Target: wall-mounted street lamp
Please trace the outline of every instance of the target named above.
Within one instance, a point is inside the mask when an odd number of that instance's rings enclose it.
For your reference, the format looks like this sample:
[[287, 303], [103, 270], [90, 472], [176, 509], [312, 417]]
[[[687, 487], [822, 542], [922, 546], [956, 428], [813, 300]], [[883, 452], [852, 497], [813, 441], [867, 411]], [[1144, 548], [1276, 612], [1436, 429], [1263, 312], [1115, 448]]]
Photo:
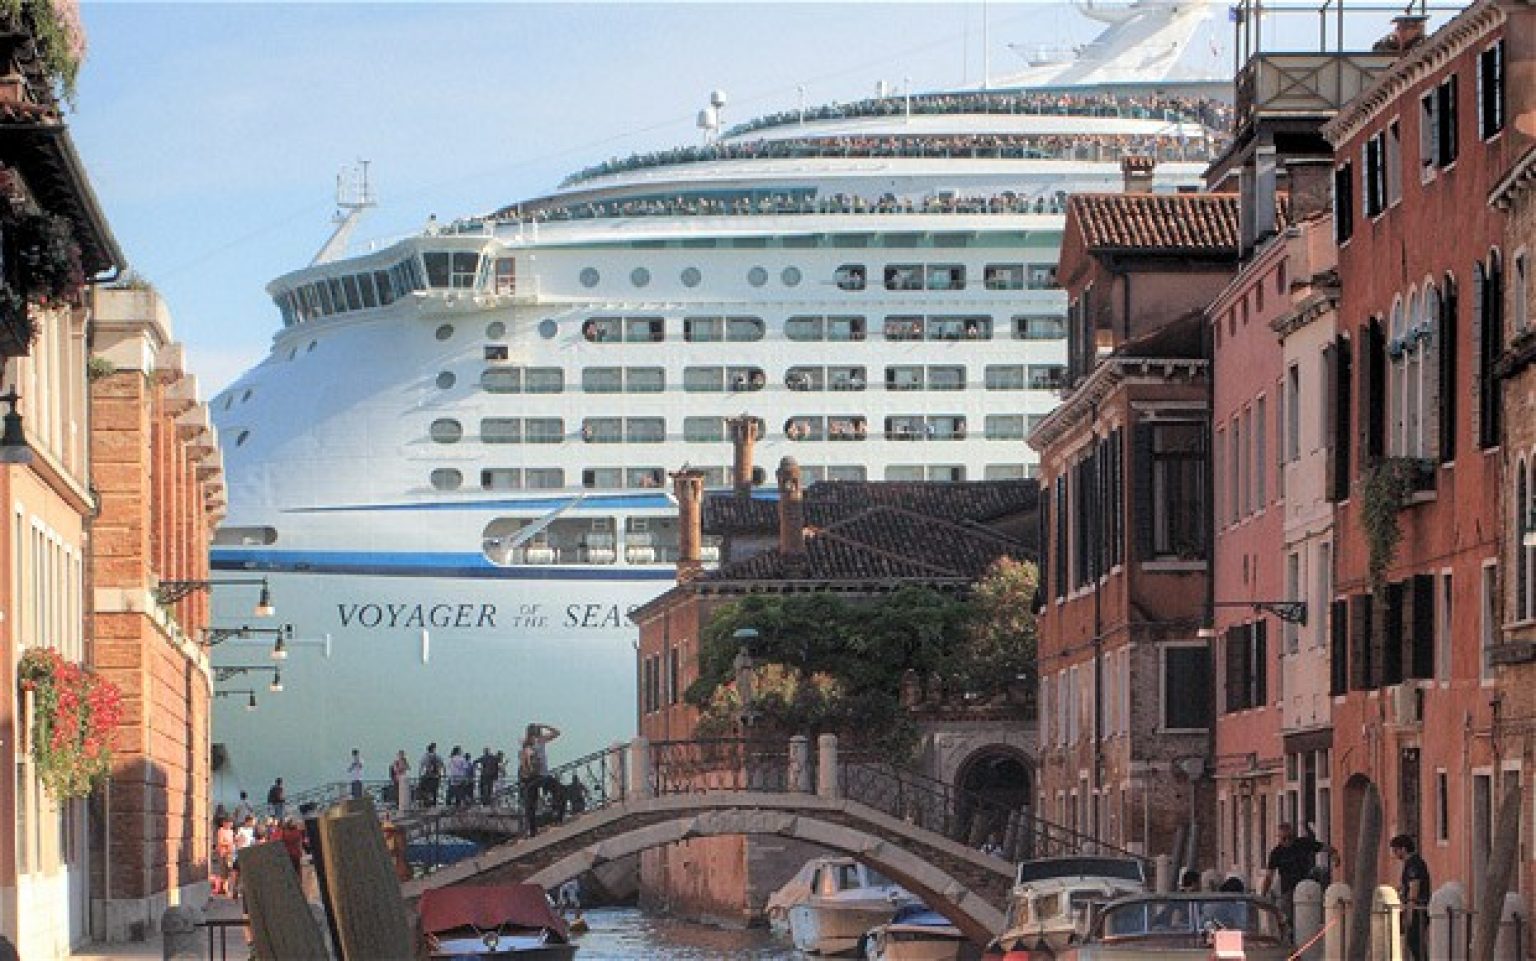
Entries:
[[0, 401], [8, 404], [8, 409], [3, 418], [3, 432], [0, 432], [0, 463], [24, 465], [32, 461], [32, 451], [26, 440], [21, 417], [17, 407], [20, 398], [13, 386], [8, 392], [0, 396]]
[[[1257, 613], [1262, 612], [1270, 613], [1283, 622], [1305, 626], [1307, 622], [1308, 606], [1306, 602], [1294, 600], [1252, 600], [1250, 601], [1214, 601], [1207, 604], [1207, 617], [1208, 621], [1213, 609], [1221, 607], [1246, 607]], [[1196, 635], [1203, 639], [1214, 639], [1220, 634], [1212, 627], [1207, 626], [1200, 629]]]
[[228, 579], [186, 580], [160, 580], [153, 591], [156, 601], [163, 605], [173, 604], [200, 590], [210, 590], [216, 586], [239, 585], [259, 585], [261, 589], [253, 616], [266, 618], [274, 616], [275, 610], [272, 604], [270, 588], [266, 578], [232, 578]]
[[216, 682], [222, 682], [232, 677], [253, 672], [269, 672], [273, 675], [268, 688], [271, 693], [279, 693], [284, 690], [280, 667], [268, 665], [231, 665], [229, 666], [217, 666], [213, 669]]
[[271, 659], [276, 660], [285, 660], [288, 655], [288, 643], [293, 640], [293, 625], [287, 624], [276, 628], [255, 628], [243, 625], [238, 627], [204, 627], [204, 642], [209, 648], [234, 638], [267, 635], [274, 636], [275, 640], [271, 652]]
[[243, 694], [248, 696], [246, 707], [246, 711], [254, 711], [257, 707], [256, 692], [252, 689], [236, 689], [234, 690], [222, 690], [213, 692], [215, 697], [228, 697]]

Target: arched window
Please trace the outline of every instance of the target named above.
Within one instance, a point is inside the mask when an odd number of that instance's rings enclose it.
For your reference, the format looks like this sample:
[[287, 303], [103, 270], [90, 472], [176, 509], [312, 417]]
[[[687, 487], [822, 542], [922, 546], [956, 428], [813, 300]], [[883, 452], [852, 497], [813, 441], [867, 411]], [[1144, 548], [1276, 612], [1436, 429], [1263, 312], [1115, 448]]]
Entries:
[[1439, 289], [1431, 282], [1425, 286], [1415, 327], [1416, 335], [1421, 347], [1422, 417], [1418, 456], [1422, 458], [1434, 458], [1438, 456], [1441, 432], [1440, 428], [1442, 379], [1440, 323], [1443, 309]]

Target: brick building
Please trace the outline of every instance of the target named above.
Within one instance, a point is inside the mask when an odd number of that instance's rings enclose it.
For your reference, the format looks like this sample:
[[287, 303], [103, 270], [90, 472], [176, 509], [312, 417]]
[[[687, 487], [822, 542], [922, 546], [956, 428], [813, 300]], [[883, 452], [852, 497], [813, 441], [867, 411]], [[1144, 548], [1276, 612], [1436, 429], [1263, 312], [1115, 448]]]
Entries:
[[[777, 472], [778, 498], [754, 497], [749, 485], [730, 493], [704, 496], [702, 473], [685, 469], [672, 475], [680, 519], [679, 584], [631, 614], [639, 628], [639, 732], [653, 742], [691, 738], [699, 717], [681, 695], [698, 677], [702, 632], [717, 609], [751, 595], [830, 591], [851, 599], [874, 597], [914, 585], [963, 592], [1000, 556], [1031, 556], [1037, 491], [1033, 481], [933, 482], [823, 482], [802, 489], [798, 465], [786, 457]], [[759, 920], [769, 895], [819, 850], [803, 845], [744, 838], [709, 838], [641, 854], [641, 900], [687, 915], [739, 925]], [[1012, 777], [1020, 800], [1028, 799], [1035, 747], [1029, 699], [970, 712], [949, 711], [935, 690], [930, 702], [912, 705], [925, 735], [922, 750], [930, 775], [949, 782], [997, 789], [999, 772]], [[753, 478], [751, 420], [733, 420], [737, 477]], [[705, 572], [701, 562], [701, 545], [718, 551], [719, 568]], [[914, 544], [926, 545], [922, 555], [913, 555]]]
[[50, 646], [71, 662], [90, 663], [87, 562], [91, 521], [97, 505], [90, 483], [86, 370], [90, 316], [80, 297], [85, 280], [122, 264], [122, 257], [92, 193], [56, 100], [57, 60], [46, 60], [40, 51], [68, 37], [34, 35], [32, 18], [19, 10], [0, 13], [0, 238], [7, 253], [0, 268], [0, 353], [5, 393], [14, 395], [1, 411], [22, 416], [8, 421], [0, 449], [0, 499], [7, 506], [0, 527], [0, 622], [0, 689], [9, 693], [0, 700], [0, 822], [11, 826], [0, 834], [0, 935], [15, 944], [23, 958], [61, 957], [88, 936], [89, 903], [88, 806], [82, 799], [57, 803], [43, 790], [28, 743], [27, 701], [18, 696], [16, 667], [24, 650]]
[[153, 932], [166, 906], [207, 900], [210, 833], [210, 663], [195, 632], [208, 621], [208, 595], [197, 591], [168, 607], [155, 602], [155, 586], [161, 580], [205, 580], [208, 576], [208, 545], [224, 504], [222, 462], [206, 408], [173, 335], [167, 308], [150, 289], [103, 289], [95, 292], [94, 365], [90, 391], [92, 473], [101, 508], [93, 526], [90, 571], [94, 593], [94, 646], [97, 669], [123, 689], [125, 712], [117, 738], [111, 784], [98, 801], [105, 828], [94, 837], [94, 937], [105, 941], [139, 940]]
[[[1238, 243], [1237, 197], [1230, 195], [1126, 195], [1081, 195], [1070, 198], [1058, 275], [1069, 295], [1069, 365], [1063, 402], [1028, 438], [1041, 455], [1043, 608], [1038, 621], [1041, 743], [1036, 810], [1049, 820], [1145, 854], [1173, 853], [1193, 824], [1210, 825], [1212, 794], [1207, 771], [1212, 731], [1211, 661], [1208, 644], [1198, 636], [1208, 592], [1208, 427], [1210, 388], [1202, 312], [1234, 276]], [[1196, 844], [1207, 864], [1214, 849], [1208, 831], [1200, 831]]]
[[[1494, 830], [1492, 810], [1503, 779], [1518, 777], [1520, 760], [1501, 756], [1491, 736], [1495, 700], [1493, 653], [1505, 622], [1498, 506], [1503, 490], [1505, 407], [1497, 370], [1506, 330], [1503, 313], [1509, 264], [1502, 216], [1486, 206], [1490, 191], [1531, 141], [1506, 119], [1529, 108], [1536, 7], [1506, 0], [1478, 0], [1426, 40], [1401, 44], [1407, 51], [1323, 129], [1334, 147], [1335, 229], [1339, 252], [1341, 342], [1330, 375], [1341, 387], [1333, 413], [1343, 428], [1335, 439], [1336, 599], [1331, 617], [1333, 833], [1352, 838], [1365, 785], [1376, 784], [1385, 804], [1385, 830], [1415, 835], [1435, 880], [1459, 879], [1476, 898]], [[1347, 871], [1355, 852], [1341, 844]], [[1384, 846], [1377, 867], [1390, 869]], [[1388, 552], [1394, 529], [1401, 540]]]
[[[1507, 213], [1504, 247], [1509, 253], [1510, 274], [1506, 292], [1505, 348], [1497, 364], [1504, 394], [1505, 431], [1502, 443], [1505, 514], [1498, 562], [1508, 574], [1504, 580], [1502, 635], [1492, 652], [1500, 700], [1494, 726], [1494, 752], [1499, 759], [1518, 763], [1526, 799], [1536, 794], [1536, 626], [1536, 324], [1531, 305], [1536, 304], [1536, 279], [1531, 268], [1536, 252], [1536, 151], [1533, 147], [1516, 162], [1490, 195], [1490, 205]], [[1536, 858], [1528, 853], [1521, 865], [1520, 888], [1527, 893], [1536, 889]], [[1536, 122], [1536, 104], [1526, 117]]]

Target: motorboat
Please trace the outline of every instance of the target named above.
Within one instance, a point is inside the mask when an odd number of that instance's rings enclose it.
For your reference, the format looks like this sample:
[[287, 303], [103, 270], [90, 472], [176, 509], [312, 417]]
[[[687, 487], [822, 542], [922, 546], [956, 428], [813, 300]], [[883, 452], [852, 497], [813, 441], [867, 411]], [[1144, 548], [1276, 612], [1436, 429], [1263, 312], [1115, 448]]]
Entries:
[[1242, 957], [1249, 961], [1285, 961], [1292, 957], [1293, 943], [1283, 915], [1275, 904], [1249, 894], [1202, 893], [1140, 894], [1115, 900], [1099, 909], [1084, 939], [1056, 955], [1062, 961], [1206, 961], [1213, 957]]
[[870, 929], [887, 922], [898, 907], [916, 900], [909, 892], [850, 857], [829, 856], [811, 859], [794, 878], [775, 893], [769, 903], [770, 925], [774, 924], [776, 914], [781, 927], [787, 923], [789, 936], [797, 949], [808, 954], [821, 955], [851, 954], [856, 951]]
[[1029, 952], [1042, 946], [1058, 952], [1085, 935], [1097, 907], [1123, 896], [1142, 893], [1147, 890], [1143, 862], [1133, 858], [1093, 856], [1072, 856], [1037, 859], [1020, 863], [1010, 898], [1005, 931], [990, 946], [992, 956], [1007, 958], [1010, 951]]
[[866, 961], [979, 961], [982, 953], [955, 925], [942, 915], [922, 903], [900, 906], [889, 921], [870, 930], [865, 936], [863, 954]]
[[553, 910], [542, 887], [527, 883], [499, 886], [453, 887], [424, 891], [419, 904], [422, 930], [427, 943], [428, 957], [434, 961], [488, 961], [493, 958], [514, 961], [568, 961], [576, 956], [577, 946], [571, 942], [567, 926]]

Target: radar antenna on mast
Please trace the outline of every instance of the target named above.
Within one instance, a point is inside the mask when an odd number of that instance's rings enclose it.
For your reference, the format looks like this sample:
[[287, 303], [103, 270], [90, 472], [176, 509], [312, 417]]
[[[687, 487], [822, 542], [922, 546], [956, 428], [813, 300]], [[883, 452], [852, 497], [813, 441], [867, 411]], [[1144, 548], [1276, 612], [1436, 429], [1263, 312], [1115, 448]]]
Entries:
[[310, 266], [331, 262], [344, 256], [351, 236], [364, 211], [378, 205], [369, 180], [369, 160], [358, 160], [356, 167], [343, 167], [337, 175], [336, 184], [336, 210], [332, 218], [334, 226], [332, 235], [312, 259]]

